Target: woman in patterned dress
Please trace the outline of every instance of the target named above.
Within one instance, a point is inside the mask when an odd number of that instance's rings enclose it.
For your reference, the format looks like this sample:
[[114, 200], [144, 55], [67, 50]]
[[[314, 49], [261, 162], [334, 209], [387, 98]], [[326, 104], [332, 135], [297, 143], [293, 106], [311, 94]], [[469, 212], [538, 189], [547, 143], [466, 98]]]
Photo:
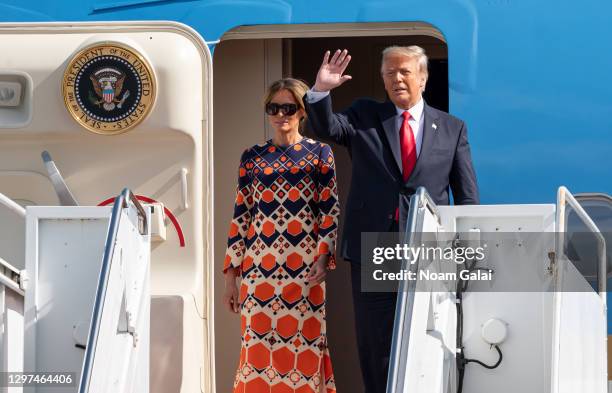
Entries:
[[[302, 136], [299, 131], [306, 114], [302, 99], [308, 88], [303, 82], [288, 78], [273, 83], [268, 90], [265, 100], [265, 110], [274, 133], [273, 139], [245, 150], [240, 160], [238, 186], [233, 218], [230, 225], [227, 251], [224, 263], [225, 285], [224, 303], [228, 309], [241, 315], [241, 350], [233, 393], [336, 393], [336, 388], [327, 344], [325, 316], [325, 278], [327, 270], [335, 269], [335, 251], [339, 210], [333, 155], [330, 146]], [[239, 290], [235, 279], [240, 276]]]

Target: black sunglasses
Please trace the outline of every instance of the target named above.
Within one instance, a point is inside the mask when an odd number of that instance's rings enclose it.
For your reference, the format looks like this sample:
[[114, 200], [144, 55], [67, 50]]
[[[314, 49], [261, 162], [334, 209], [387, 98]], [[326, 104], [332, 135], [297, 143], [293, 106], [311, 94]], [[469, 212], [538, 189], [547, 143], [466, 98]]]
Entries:
[[265, 107], [265, 112], [269, 115], [273, 116], [277, 115], [281, 110], [284, 116], [291, 116], [298, 112], [298, 105], [291, 103], [280, 104], [276, 103], [268, 103]]

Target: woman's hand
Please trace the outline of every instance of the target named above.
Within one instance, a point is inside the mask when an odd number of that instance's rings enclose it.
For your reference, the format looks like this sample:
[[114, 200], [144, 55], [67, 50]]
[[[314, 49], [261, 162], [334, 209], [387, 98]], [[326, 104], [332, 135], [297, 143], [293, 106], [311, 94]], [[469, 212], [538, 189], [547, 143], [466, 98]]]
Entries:
[[229, 268], [225, 274], [225, 288], [223, 298], [223, 303], [230, 312], [239, 313], [239, 292], [238, 287], [236, 283], [237, 271], [233, 268]]
[[327, 266], [329, 258], [329, 255], [319, 255], [316, 262], [314, 264], [307, 277], [307, 281], [312, 284], [318, 284], [322, 283], [325, 279], [327, 274]]

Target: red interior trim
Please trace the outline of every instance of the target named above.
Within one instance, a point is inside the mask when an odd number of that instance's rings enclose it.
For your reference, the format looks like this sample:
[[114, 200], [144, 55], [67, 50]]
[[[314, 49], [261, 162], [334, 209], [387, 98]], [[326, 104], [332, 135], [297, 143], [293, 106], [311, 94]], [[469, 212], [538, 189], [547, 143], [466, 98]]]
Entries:
[[[179, 239], [180, 247], [185, 247], [185, 241], [183, 232], [179, 222], [172, 212], [164, 206], [164, 211], [167, 217], [170, 219], [174, 226], [177, 233]], [[158, 201], [148, 197], [140, 195], [136, 195], [137, 199], [146, 203], [158, 203]], [[114, 197], [107, 199], [102, 202], [97, 205], [99, 206], [105, 206], [109, 205], [113, 203], [116, 197]]]

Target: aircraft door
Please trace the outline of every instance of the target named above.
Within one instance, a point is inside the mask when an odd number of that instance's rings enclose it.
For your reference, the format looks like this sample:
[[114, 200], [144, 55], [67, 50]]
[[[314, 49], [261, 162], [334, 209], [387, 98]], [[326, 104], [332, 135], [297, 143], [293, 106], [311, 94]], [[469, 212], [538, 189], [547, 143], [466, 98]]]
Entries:
[[[111, 203], [118, 190], [129, 188], [145, 206], [151, 206], [151, 392], [214, 392], [214, 345], [211, 310], [212, 294], [212, 210], [212, 60], [208, 45], [197, 32], [188, 26], [174, 22], [124, 22], [14, 23], [0, 25], [0, 139], [0, 192], [24, 205], [51, 206], [66, 205], [56, 194], [40, 156], [46, 150], [53, 158], [78, 206], [95, 206]], [[13, 239], [12, 235], [0, 240], [4, 255], [11, 258], [17, 268], [23, 268], [23, 236]], [[0, 221], [0, 231], [12, 230], [10, 221]]]

